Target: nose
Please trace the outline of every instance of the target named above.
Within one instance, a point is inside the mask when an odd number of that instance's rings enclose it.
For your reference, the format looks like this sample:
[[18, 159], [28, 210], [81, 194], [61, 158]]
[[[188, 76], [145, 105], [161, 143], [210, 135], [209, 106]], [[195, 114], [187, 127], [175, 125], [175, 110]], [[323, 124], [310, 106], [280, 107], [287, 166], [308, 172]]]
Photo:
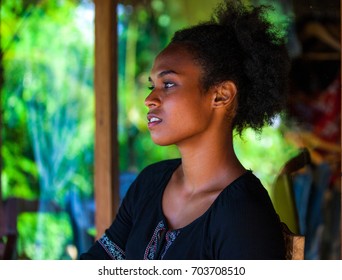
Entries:
[[154, 90], [145, 98], [145, 102], [144, 102], [147, 107], [150, 108], [156, 107], [160, 106], [161, 100], [160, 102], [160, 97], [159, 99], [157, 92], [156, 94], [156, 90]]

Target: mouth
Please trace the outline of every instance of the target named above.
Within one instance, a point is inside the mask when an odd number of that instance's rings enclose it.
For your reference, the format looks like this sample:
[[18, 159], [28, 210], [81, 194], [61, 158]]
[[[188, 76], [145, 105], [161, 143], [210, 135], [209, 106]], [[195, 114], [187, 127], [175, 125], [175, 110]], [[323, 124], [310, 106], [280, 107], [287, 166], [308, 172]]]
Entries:
[[162, 122], [162, 118], [161, 120], [159, 117], [147, 114], [149, 115], [147, 115], [148, 123], [148, 127], [150, 128], [156, 125], [157, 125]]

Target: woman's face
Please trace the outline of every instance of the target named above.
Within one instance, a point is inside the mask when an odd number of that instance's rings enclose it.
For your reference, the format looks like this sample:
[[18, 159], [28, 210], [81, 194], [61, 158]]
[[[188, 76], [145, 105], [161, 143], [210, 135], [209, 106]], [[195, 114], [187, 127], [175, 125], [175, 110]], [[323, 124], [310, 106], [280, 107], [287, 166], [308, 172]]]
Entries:
[[158, 55], [154, 62], [150, 77], [151, 89], [151, 93], [146, 97], [145, 104], [149, 110], [147, 115], [148, 121], [148, 127], [150, 131], [152, 139], [157, 145], [169, 145], [173, 144], [180, 145], [184, 143], [192, 143], [197, 139], [201, 139], [206, 133], [211, 121], [212, 111], [212, 102], [213, 96], [210, 92], [204, 93], [201, 87], [200, 80], [202, 73], [202, 69], [194, 60], [190, 52], [183, 46], [179, 44], [171, 44]]

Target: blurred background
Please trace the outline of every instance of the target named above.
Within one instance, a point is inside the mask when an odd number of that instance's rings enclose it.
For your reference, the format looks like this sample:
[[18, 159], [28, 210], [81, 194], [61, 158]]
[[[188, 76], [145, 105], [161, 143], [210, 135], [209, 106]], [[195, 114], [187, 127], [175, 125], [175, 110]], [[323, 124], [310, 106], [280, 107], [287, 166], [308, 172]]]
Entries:
[[[94, 200], [94, 148], [95, 116], [94, 79], [94, 26], [95, 4], [90, 0], [1, 0], [0, 21], [1, 48], [0, 65], [1, 117], [0, 257], [7, 259], [77, 259], [94, 241], [96, 234], [94, 218], [96, 208]], [[272, 127], [265, 128], [260, 135], [247, 129], [242, 137], [235, 136], [235, 150], [245, 167], [254, 171], [268, 190], [275, 205], [282, 204], [285, 199], [277, 200], [277, 189], [290, 187], [291, 211], [284, 214], [292, 231], [306, 236], [305, 259], [341, 259], [341, 155], [340, 151], [341, 129], [340, 119], [341, 103], [341, 12], [340, 1], [296, 0], [244, 0], [250, 5], [270, 4], [275, 8], [267, 17], [275, 24], [280, 35], [286, 34], [288, 49], [292, 62], [290, 77], [290, 95], [287, 114], [277, 116]], [[168, 42], [175, 30], [209, 19], [213, 8], [220, 1], [190, 0], [134, 0], [117, 2], [118, 64], [117, 68], [118, 86], [118, 131], [120, 184], [119, 189], [120, 201], [139, 171], [147, 165], [160, 160], [179, 156], [175, 147], [158, 147], [151, 141], [146, 124], [146, 111], [144, 100], [148, 93], [148, 75], [155, 56]], [[304, 148], [309, 154], [304, 164], [291, 171], [290, 179], [283, 167], [297, 156]], [[280, 179], [285, 173], [288, 187]]]

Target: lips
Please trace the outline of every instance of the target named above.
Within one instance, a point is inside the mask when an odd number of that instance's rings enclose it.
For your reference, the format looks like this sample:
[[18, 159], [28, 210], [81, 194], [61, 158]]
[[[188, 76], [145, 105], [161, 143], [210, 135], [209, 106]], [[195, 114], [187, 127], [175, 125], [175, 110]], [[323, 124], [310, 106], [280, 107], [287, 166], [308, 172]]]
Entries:
[[148, 114], [147, 117], [148, 123], [148, 127], [150, 128], [156, 125], [157, 125], [162, 122], [162, 119], [154, 115], [150, 114]]

